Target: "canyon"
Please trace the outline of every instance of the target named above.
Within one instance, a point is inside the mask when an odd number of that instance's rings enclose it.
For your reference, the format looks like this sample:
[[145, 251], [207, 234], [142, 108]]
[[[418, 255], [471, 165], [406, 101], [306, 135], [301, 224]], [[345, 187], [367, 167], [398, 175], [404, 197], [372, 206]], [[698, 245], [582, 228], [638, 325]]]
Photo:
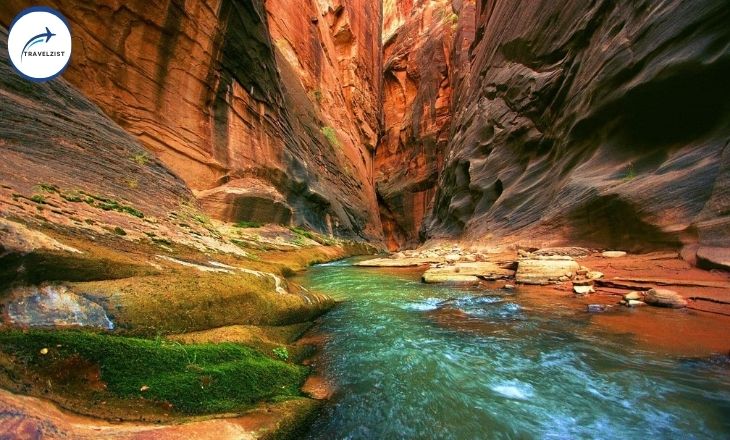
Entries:
[[[264, 352], [290, 381], [268, 395], [297, 399], [259, 406], [239, 418], [205, 420], [224, 409], [238, 413], [258, 401], [243, 395], [234, 406], [199, 406], [182, 415], [154, 402], [170, 402], [165, 389], [98, 388], [70, 398], [65, 384], [51, 394], [33, 378], [57, 379], [65, 365], [63, 350], [22, 365], [14, 363], [15, 335], [0, 335], [1, 407], [15, 408], [17, 419], [0, 421], [0, 430], [47, 433], [56, 430], [84, 437], [109, 426], [90, 417], [114, 420], [123, 412], [118, 438], [153, 437], [158, 430], [175, 434], [182, 419], [193, 433], [216, 427], [254, 438], [301, 434], [319, 408], [319, 400], [299, 395], [301, 362], [311, 362], [311, 344], [297, 341], [336, 301], [299, 284], [296, 274], [315, 264], [357, 255], [394, 252], [371, 266], [426, 267], [424, 282], [525, 282], [518, 269], [570, 261], [571, 272], [544, 280], [550, 291], [571, 292], [578, 272], [598, 268], [609, 277], [596, 282], [598, 306], [610, 305], [629, 288], [645, 293], [668, 285], [695, 302], [699, 285], [707, 296], [689, 306], [693, 313], [727, 315], [730, 257], [730, 6], [724, 0], [609, 1], [549, 0], [280, 0], [44, 1], [66, 17], [73, 37], [72, 59], [61, 78], [34, 84], [17, 75], [9, 61], [7, 39], [13, 18], [35, 1], [5, 0], [0, 5], [0, 284], [4, 327], [98, 327], [132, 338], [164, 338], [157, 354], [193, 364], [175, 347], [193, 343], [202, 356], [224, 342], [243, 343]], [[204, 385], [228, 380], [215, 363], [187, 371]], [[36, 415], [51, 406], [46, 397], [81, 420], [78, 428], [54, 406], [46, 420]], [[90, 366], [84, 377], [71, 377], [72, 386], [107, 373], [100, 366]], [[458, 326], [464, 316], [437, 315], [436, 322]], [[602, 256], [604, 249], [629, 252], [617, 259]]]
[[[429, 239], [459, 239], [485, 244], [521, 243], [528, 246], [571, 244], [642, 251], [684, 247], [684, 257], [710, 267], [725, 265], [729, 245], [727, 145], [728, 141], [728, 33], [722, 24], [728, 13], [723, 1], [705, 1], [691, 8], [681, 1], [624, 5], [606, 1], [587, 7], [580, 2], [558, 5], [553, 2], [397, 1], [374, 2], [340, 1], [305, 2], [296, 10], [284, 1], [159, 2], [150, 9], [145, 2], [88, 4], [69, 0], [50, 2], [66, 15], [75, 31], [76, 51], [64, 78], [185, 182], [204, 211], [221, 220], [301, 225], [325, 233], [385, 243], [389, 249], [413, 248]], [[6, 25], [27, 2], [4, 1], [0, 15]]]

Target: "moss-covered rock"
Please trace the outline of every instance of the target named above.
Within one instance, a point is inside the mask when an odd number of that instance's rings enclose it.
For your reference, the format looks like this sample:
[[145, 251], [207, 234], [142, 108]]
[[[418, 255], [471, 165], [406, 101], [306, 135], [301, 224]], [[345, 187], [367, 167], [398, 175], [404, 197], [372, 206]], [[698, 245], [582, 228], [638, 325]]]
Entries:
[[183, 345], [174, 342], [132, 338], [76, 331], [13, 331], [0, 332], [0, 353], [7, 357], [0, 374], [4, 376], [3, 385], [19, 389], [34, 389], [33, 385], [41, 384], [51, 396], [73, 394], [84, 395], [83, 384], [70, 379], [67, 373], [68, 361], [98, 367], [102, 386], [97, 388], [98, 394], [117, 399], [144, 399], [168, 405], [169, 411], [185, 415], [218, 413], [243, 410], [262, 400], [278, 400], [300, 396], [299, 389], [308, 372], [307, 368], [286, 363], [272, 359], [251, 348], [232, 343]]

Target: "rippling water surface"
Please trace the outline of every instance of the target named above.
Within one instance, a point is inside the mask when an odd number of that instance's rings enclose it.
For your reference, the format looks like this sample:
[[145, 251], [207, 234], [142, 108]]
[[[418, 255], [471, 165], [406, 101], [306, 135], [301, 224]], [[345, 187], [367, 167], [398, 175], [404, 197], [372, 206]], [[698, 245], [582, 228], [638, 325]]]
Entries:
[[344, 302], [324, 318], [323, 330], [330, 335], [321, 361], [325, 375], [338, 390], [310, 432], [311, 439], [363, 439], [598, 438], [654, 439], [730, 438], [730, 367], [726, 360], [699, 360], [663, 357], [636, 348], [628, 336], [595, 334], [586, 315], [560, 319], [535, 313], [520, 301], [520, 294], [508, 295], [500, 291], [471, 291], [420, 284], [414, 273], [357, 268], [343, 262], [313, 267], [301, 281], [309, 287], [327, 293]]

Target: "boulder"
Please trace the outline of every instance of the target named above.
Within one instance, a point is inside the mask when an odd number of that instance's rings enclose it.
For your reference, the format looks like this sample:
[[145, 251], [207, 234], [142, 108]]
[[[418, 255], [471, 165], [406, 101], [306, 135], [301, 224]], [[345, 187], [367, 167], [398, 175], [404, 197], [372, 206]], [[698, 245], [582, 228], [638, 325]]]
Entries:
[[572, 279], [580, 268], [579, 264], [570, 258], [560, 259], [549, 259], [549, 256], [542, 259], [527, 259], [519, 261], [516, 276], [516, 283], [542, 285], [560, 282], [561, 277]]
[[703, 268], [710, 269], [721, 269], [730, 271], [730, 248], [702, 246], [697, 251], [696, 256], [698, 265]]
[[426, 283], [475, 283], [481, 280], [493, 280], [509, 278], [513, 276], [514, 272], [510, 269], [506, 269], [495, 263], [487, 262], [459, 262], [452, 266], [436, 267], [432, 267], [425, 272], [422, 277], [422, 281]]
[[675, 308], [681, 308], [686, 307], [687, 301], [681, 295], [674, 291], [667, 289], [651, 289], [644, 295], [644, 301], [648, 304], [653, 306]]

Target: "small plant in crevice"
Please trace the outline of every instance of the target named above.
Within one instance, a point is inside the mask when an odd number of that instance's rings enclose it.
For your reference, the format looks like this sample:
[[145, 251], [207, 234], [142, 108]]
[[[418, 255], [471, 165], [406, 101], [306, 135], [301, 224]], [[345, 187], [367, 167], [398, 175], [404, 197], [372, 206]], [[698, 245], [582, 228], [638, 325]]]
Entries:
[[633, 180], [636, 176], [636, 175], [633, 163], [630, 162], [627, 168], [626, 174], [623, 178], [624, 181], [628, 181]]
[[40, 191], [50, 193], [55, 193], [59, 191], [59, 190], [58, 186], [51, 184], [45, 183], [41, 183], [37, 185], [37, 186]]
[[289, 358], [289, 353], [287, 348], [282, 346], [281, 347], [277, 347], [273, 349], [272, 350], [273, 354], [279, 359], [283, 361], [287, 361]]
[[330, 144], [333, 147], [338, 148], [340, 147], [340, 143], [335, 130], [332, 127], [326, 126], [321, 127], [321, 132]]
[[[79, 193], [75, 192], [65, 192], [60, 194], [61, 198], [62, 198], [67, 201], [70, 202], [76, 203], [84, 201]], [[93, 204], [93, 199], [92, 202]]]
[[127, 235], [126, 231], [122, 228], [118, 226], [117, 225], [114, 229], [114, 233], [121, 236], [125, 236]]
[[44, 195], [36, 194], [29, 199], [32, 201], [39, 204], [45, 204], [46, 202]]
[[140, 166], [144, 166], [148, 164], [150, 160], [150, 158], [145, 152], [141, 152], [132, 156], [131, 159], [133, 161]]

